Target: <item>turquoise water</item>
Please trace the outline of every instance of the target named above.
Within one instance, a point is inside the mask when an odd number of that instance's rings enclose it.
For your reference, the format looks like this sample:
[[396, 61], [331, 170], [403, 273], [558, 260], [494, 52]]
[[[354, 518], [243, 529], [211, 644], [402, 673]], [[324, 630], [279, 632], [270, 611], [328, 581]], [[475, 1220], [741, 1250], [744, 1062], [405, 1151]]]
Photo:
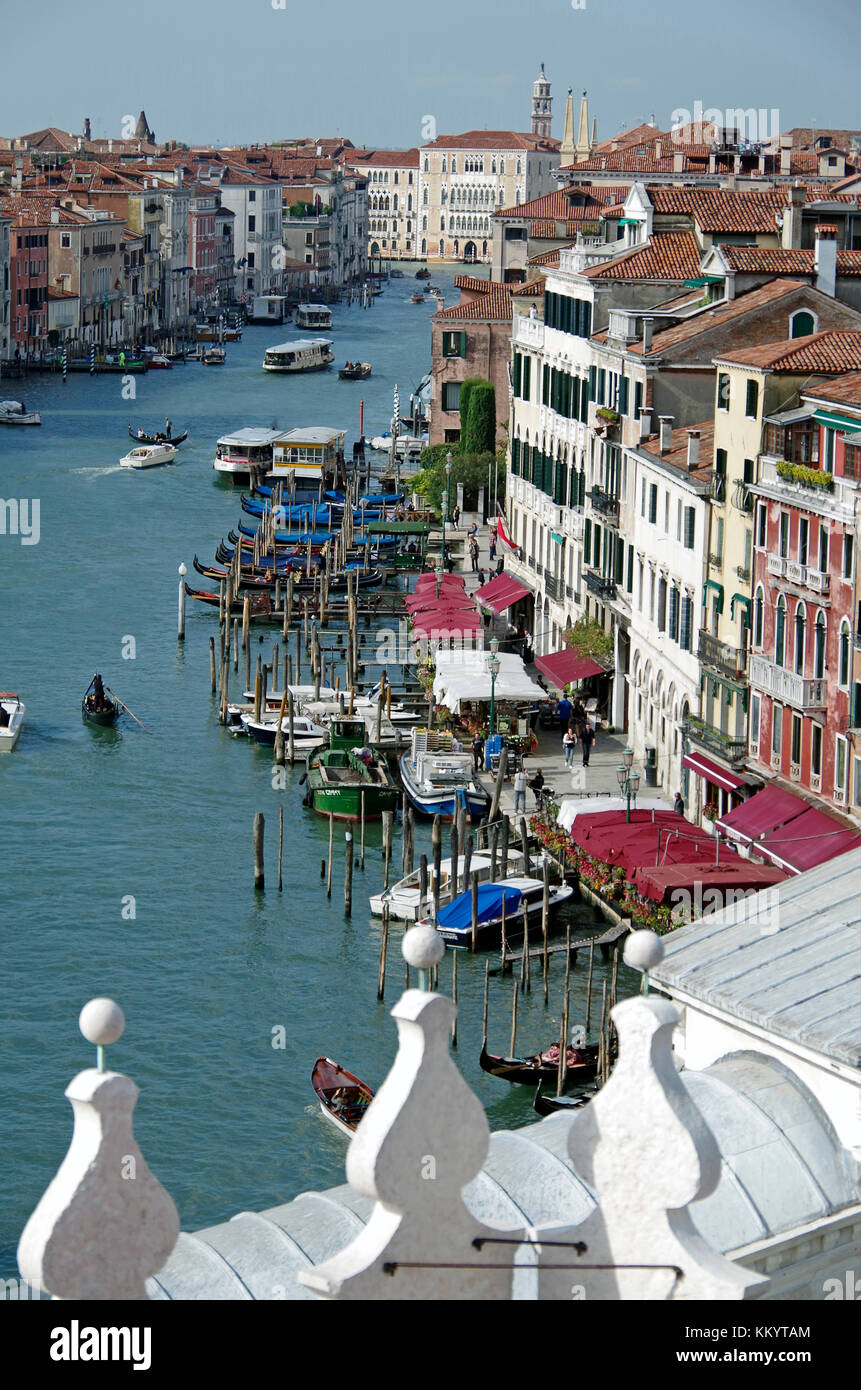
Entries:
[[[72, 1127], [65, 1085], [95, 1058], [76, 1027], [80, 1007], [94, 995], [110, 995], [126, 1010], [127, 1032], [108, 1052], [108, 1065], [127, 1072], [141, 1087], [135, 1127], [143, 1152], [178, 1204], [183, 1227], [191, 1229], [342, 1181], [345, 1143], [316, 1109], [308, 1078], [314, 1058], [324, 1052], [379, 1086], [394, 1055], [397, 1034], [388, 1013], [404, 981], [396, 931], [384, 1005], [375, 1000], [380, 927], [367, 914], [367, 895], [381, 883], [380, 828], [369, 828], [365, 875], [355, 871], [353, 920], [343, 914], [343, 837], [338, 834], [331, 902], [318, 878], [328, 832], [323, 822], [301, 806], [300, 769], [288, 770], [285, 790], [272, 788], [271, 755], [221, 730], [210, 692], [208, 642], [217, 620], [189, 604], [186, 644], [176, 644], [177, 565], [208, 558], [239, 516], [238, 492], [216, 481], [211, 465], [216, 437], [241, 425], [338, 425], [357, 438], [360, 398], [368, 436], [388, 428], [395, 381], [404, 404], [429, 365], [431, 304], [412, 305], [410, 278], [391, 282], [370, 309], [334, 307], [335, 360], [372, 360], [374, 376], [365, 383], [340, 383], [335, 372], [274, 379], [260, 370], [264, 348], [293, 331], [250, 326], [222, 369], [190, 364], [136, 378], [137, 401], [123, 400], [120, 377], [36, 376], [0, 389], [43, 413], [41, 430], [0, 430], [0, 490], [4, 498], [40, 499], [39, 544], [0, 535], [0, 688], [17, 690], [28, 710], [16, 752], [0, 759], [3, 986], [0, 1121], [4, 1174], [0, 1238], [0, 1274], [15, 1273], [14, 1251], [24, 1223], [65, 1155]], [[532, 1122], [531, 1093], [485, 1076], [478, 1070], [484, 961], [461, 958], [459, 1062], [497, 1129]], [[190, 434], [177, 466], [137, 474], [119, 469], [128, 423], [158, 429], [165, 415]], [[80, 721], [80, 698], [96, 668], [150, 731], [125, 718], [116, 731], [94, 731]], [[552, 968], [550, 1006], [545, 1012], [539, 985], [520, 1008], [519, 1045], [532, 1050], [557, 1035], [562, 970]], [[511, 981], [492, 980], [490, 1046], [501, 1052], [508, 1046]], [[267, 893], [252, 889], [251, 826], [256, 810], [266, 815]], [[277, 824], [282, 805], [285, 822], [284, 890], [277, 893]], [[573, 1022], [586, 988], [583, 965], [572, 974]], [[456, 300], [450, 272], [433, 270], [449, 304]], [[441, 989], [450, 988], [450, 957], [441, 966]], [[272, 1048], [273, 1030], [286, 1029], [286, 1047]], [[417, 834], [417, 853], [429, 843], [426, 827]], [[277, 634], [267, 629], [267, 655]]]

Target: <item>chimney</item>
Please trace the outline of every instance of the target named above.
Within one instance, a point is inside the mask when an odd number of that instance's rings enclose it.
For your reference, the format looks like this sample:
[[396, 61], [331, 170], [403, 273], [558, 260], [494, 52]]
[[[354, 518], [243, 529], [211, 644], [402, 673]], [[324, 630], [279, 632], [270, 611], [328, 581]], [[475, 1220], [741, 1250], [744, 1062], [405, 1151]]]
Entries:
[[644, 355], [651, 351], [653, 331], [653, 319], [644, 316], [643, 321], [643, 351]]
[[681, 174], [684, 170], [685, 155], [683, 151], [675, 151], [673, 157], [673, 172], [676, 174]]
[[662, 140], [656, 140], [654, 148], [654, 156], [656, 161], [660, 161], [662, 157]]
[[660, 435], [660, 450], [661, 456], [672, 449], [672, 435], [674, 416], [670, 415], [659, 415]]
[[60, 218], [59, 217], [59, 208], [54, 206], [51, 210], [51, 225], [59, 225]]
[[108, 144], [108, 152], [113, 154], [113, 139], [109, 137]]
[[781, 134], [779, 141], [780, 164], [779, 169], [781, 175], [788, 176], [791, 172], [791, 164], [792, 136], [788, 134]]
[[806, 199], [806, 190], [801, 184], [797, 183], [789, 189], [789, 198], [784, 212], [781, 244], [784, 249], [801, 249], [801, 236], [802, 214]]
[[641, 441], [647, 439], [651, 433], [651, 408], [647, 406], [641, 406], [639, 412], [639, 424], [640, 432], [639, 437]]
[[832, 224], [817, 224], [815, 238], [814, 269], [816, 273], [816, 289], [833, 298], [836, 294], [837, 258], [837, 226]]
[[700, 431], [696, 429], [688, 429], [687, 467], [689, 472], [694, 471], [698, 465], [700, 456]]

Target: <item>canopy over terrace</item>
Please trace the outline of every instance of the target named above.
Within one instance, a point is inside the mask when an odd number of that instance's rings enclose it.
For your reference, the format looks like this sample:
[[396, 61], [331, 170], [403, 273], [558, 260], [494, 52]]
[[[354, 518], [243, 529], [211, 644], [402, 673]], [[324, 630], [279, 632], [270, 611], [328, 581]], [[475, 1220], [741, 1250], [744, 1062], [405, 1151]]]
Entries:
[[519, 600], [532, 595], [530, 588], [512, 575], [503, 572], [475, 590], [473, 597], [477, 603], [499, 616]]
[[777, 786], [769, 786], [718, 820], [715, 825], [729, 837], [750, 848], [755, 853], [769, 858], [773, 863], [796, 873], [813, 867], [858, 846], [861, 840], [858, 832], [813, 807], [803, 799]]
[[611, 866], [621, 866], [632, 883], [635, 870], [647, 867], [659, 868], [669, 865], [685, 865], [689, 872], [691, 885], [705, 866], [736, 865], [740, 862], [734, 850], [716, 840], [673, 811], [647, 810], [632, 810], [630, 822], [626, 822], [626, 810], [622, 808], [590, 815], [578, 813], [571, 828], [572, 840], [586, 853]]
[[575, 684], [592, 676], [608, 674], [603, 666], [589, 658], [582, 656], [569, 648], [565, 648], [547, 655], [536, 657], [534, 665], [555, 687], [561, 689], [570, 684]]
[[[454, 714], [459, 714], [462, 701], [489, 702], [491, 698], [491, 677], [488, 667], [487, 653], [483, 651], [467, 650], [450, 652], [438, 651], [436, 658], [436, 674], [433, 691], [437, 704], [445, 706]], [[512, 702], [541, 701], [546, 698], [543, 690], [528, 674], [520, 657], [510, 653], [498, 653], [499, 669], [493, 692], [495, 700]]]
[[633, 871], [631, 879], [640, 893], [658, 901], [671, 900], [676, 890], [683, 889], [700, 901], [692, 901], [693, 917], [699, 917], [707, 909], [716, 905], [723, 906], [727, 888], [743, 893], [769, 887], [784, 881], [787, 876], [784, 870], [772, 865], [756, 864], [734, 856], [735, 862], [723, 861], [718, 864], [701, 862], [696, 863], [694, 875], [688, 862], [666, 864], [662, 867], [644, 866]]

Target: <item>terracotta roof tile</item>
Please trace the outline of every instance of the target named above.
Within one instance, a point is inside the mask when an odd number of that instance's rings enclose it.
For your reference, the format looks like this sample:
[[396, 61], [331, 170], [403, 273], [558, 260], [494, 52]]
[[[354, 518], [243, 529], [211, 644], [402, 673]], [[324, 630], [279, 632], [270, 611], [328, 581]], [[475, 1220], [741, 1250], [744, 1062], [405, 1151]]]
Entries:
[[[766, 273], [777, 276], [796, 275], [812, 275], [814, 271], [814, 249], [765, 248], [749, 246], [721, 246], [719, 251], [731, 269], [743, 273]], [[840, 277], [861, 277], [861, 250], [837, 250], [837, 272]]]
[[432, 316], [433, 321], [466, 320], [511, 320], [513, 314], [511, 288], [496, 282], [483, 282], [484, 293], [472, 301], [441, 310]]
[[831, 329], [797, 338], [766, 344], [717, 357], [715, 361], [786, 372], [835, 373], [846, 373], [861, 369], [861, 331]]
[[538, 276], [538, 278], [519, 284], [509, 286], [512, 297], [519, 297], [534, 298], [543, 297], [546, 281], [546, 276]]
[[829, 382], [818, 385], [810, 390], [807, 394], [839, 404], [861, 407], [861, 370], [842, 375]]
[[472, 130], [462, 134], [454, 135], [444, 135], [424, 145], [421, 149], [481, 149], [505, 151], [511, 149], [543, 151], [549, 153], [558, 152], [559, 142], [530, 134], [504, 130]]
[[700, 273], [701, 253], [692, 232], [656, 232], [645, 245], [624, 253], [607, 262], [594, 266], [582, 272], [586, 278], [605, 280], [639, 280], [682, 281], [696, 277]]
[[[772, 281], [738, 296], [732, 300], [720, 302], [693, 314], [679, 323], [660, 331], [655, 332], [649, 356], [662, 356], [669, 350], [700, 335], [744, 316], [751, 312], [807, 287], [803, 281], [786, 279]], [[643, 348], [642, 342], [629, 346], [629, 352], [642, 354]], [[659, 307], [665, 309], [671, 306], [665, 303]]]
[[[641, 442], [639, 446], [640, 450], [657, 458], [665, 465], [673, 467], [680, 473], [693, 478], [700, 482], [704, 481], [712, 474], [714, 467], [714, 419], [712, 418], [695, 425], [673, 429], [670, 442], [671, 446], [667, 452], [661, 453], [659, 434]], [[688, 450], [688, 429], [697, 429], [700, 433], [700, 452], [699, 461], [695, 469], [689, 471], [687, 462]]]

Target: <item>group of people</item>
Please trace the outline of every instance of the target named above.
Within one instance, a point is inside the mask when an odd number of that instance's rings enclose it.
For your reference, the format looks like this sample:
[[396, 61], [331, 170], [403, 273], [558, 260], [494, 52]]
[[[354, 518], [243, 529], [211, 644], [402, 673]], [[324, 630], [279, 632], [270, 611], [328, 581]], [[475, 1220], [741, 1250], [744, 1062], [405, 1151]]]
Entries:
[[540, 810], [545, 779], [541, 768], [537, 769], [533, 777], [529, 779], [525, 770], [522, 766], [514, 775], [514, 809], [515, 815], [526, 810], [525, 800], [527, 786], [534, 792], [536, 810]]

